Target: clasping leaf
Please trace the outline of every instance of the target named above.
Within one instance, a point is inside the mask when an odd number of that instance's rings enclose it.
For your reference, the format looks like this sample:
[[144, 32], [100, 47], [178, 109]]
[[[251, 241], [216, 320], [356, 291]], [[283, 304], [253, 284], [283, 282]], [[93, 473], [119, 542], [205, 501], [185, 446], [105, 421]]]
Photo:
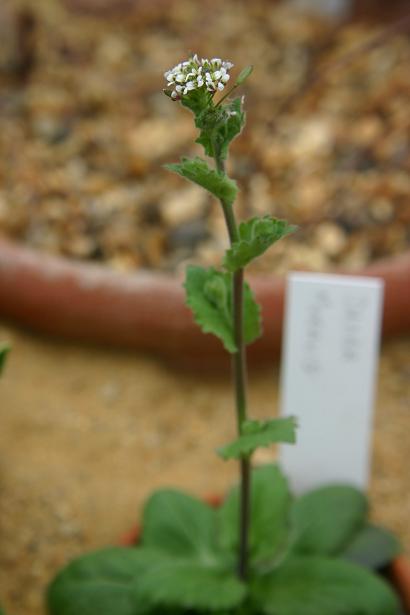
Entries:
[[[232, 307], [232, 277], [230, 273], [218, 271], [213, 268], [207, 269], [197, 266], [188, 266], [185, 284], [187, 299], [187, 304], [192, 310], [195, 321], [201, 328], [204, 333], [212, 333], [220, 339], [228, 352], [233, 353], [237, 351], [234, 334]], [[247, 344], [252, 342], [261, 334], [260, 315], [260, 310], [248, 285], [245, 283], [244, 300], [244, 339]]]
[[230, 205], [234, 202], [238, 191], [236, 182], [229, 178], [226, 174], [210, 168], [205, 161], [198, 157], [192, 159], [182, 158], [180, 163], [170, 164], [165, 165], [165, 168], [180, 175], [204, 188], [219, 199]]
[[245, 124], [246, 119], [246, 115], [242, 108], [242, 98], [239, 97], [222, 105], [208, 108], [197, 115], [195, 123], [200, 130], [200, 135], [196, 141], [203, 146], [207, 156], [214, 157], [216, 156], [224, 161], [227, 158], [228, 150], [230, 144], [241, 132]]
[[218, 452], [223, 459], [237, 459], [252, 454], [257, 448], [266, 447], [274, 443], [288, 443], [293, 444], [296, 440], [296, 421], [294, 417], [288, 417], [277, 419], [260, 421], [256, 420], [247, 421], [243, 424], [241, 436], [229, 444], [219, 449]]
[[297, 230], [297, 227], [291, 225], [286, 221], [268, 216], [260, 217], [256, 217], [244, 222], [239, 225], [239, 241], [235, 242], [230, 249], [226, 252], [223, 263], [227, 270], [233, 272], [243, 267], [266, 251], [271, 246], [281, 238]]

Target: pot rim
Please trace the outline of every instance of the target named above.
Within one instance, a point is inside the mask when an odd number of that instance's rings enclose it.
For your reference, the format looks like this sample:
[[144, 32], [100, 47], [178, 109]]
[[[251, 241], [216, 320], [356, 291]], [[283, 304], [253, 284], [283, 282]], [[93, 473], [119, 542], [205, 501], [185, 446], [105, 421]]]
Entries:
[[[174, 359], [184, 355], [190, 367], [201, 367], [216, 360], [226, 360], [222, 345], [210, 335], [203, 335], [194, 322], [191, 314], [186, 306], [181, 276], [146, 270], [127, 273], [116, 272], [101, 264], [78, 261], [45, 253], [0, 236], [0, 315], [37, 331], [81, 341], [126, 347], [158, 353]], [[383, 333], [385, 337], [410, 331], [410, 249], [399, 255], [377, 261], [357, 272], [335, 269], [334, 273], [381, 277], [385, 285], [385, 297], [383, 315]], [[249, 348], [251, 362], [270, 363], [279, 355], [283, 321], [286, 278], [271, 274], [254, 274], [247, 277], [261, 305], [264, 319], [264, 336]]]

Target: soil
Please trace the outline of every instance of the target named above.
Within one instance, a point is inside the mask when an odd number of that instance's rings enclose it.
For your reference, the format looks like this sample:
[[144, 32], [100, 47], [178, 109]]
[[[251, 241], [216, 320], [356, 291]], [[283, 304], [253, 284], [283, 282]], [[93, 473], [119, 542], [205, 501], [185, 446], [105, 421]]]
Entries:
[[[233, 436], [232, 402], [228, 373], [219, 378], [188, 375], [150, 357], [59, 342], [32, 335], [5, 325], [0, 328], [0, 338], [11, 341], [13, 350], [0, 386], [2, 425], [0, 436], [0, 596], [9, 613], [16, 615], [43, 615], [42, 599], [45, 586], [59, 567], [72, 557], [94, 548], [117, 543], [120, 537], [135, 525], [144, 500], [152, 490], [161, 486], [175, 486], [200, 495], [224, 492], [236, 475], [235, 463], [222, 463], [213, 450]], [[409, 368], [410, 338], [388, 342], [382, 350], [375, 427], [373, 469], [370, 490], [372, 517], [398, 533], [408, 553], [410, 549], [410, 476], [408, 471], [410, 420], [410, 375]], [[273, 367], [250, 375], [250, 402], [256, 416], [274, 416], [277, 407], [278, 368]], [[275, 451], [265, 449], [258, 460], [274, 460]]]

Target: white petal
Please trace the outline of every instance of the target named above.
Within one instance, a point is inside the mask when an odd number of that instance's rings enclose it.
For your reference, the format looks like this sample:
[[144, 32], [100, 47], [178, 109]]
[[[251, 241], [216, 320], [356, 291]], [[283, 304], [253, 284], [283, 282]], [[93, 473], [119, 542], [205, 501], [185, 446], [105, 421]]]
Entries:
[[221, 83], [218, 83], [217, 87], [219, 91], [222, 91], [224, 88], [224, 84], [220, 82]]

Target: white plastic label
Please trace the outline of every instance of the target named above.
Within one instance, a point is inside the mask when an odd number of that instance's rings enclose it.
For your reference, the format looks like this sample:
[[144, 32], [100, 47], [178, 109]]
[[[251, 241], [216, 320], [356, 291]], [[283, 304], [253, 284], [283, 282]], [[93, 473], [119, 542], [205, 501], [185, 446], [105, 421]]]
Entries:
[[281, 463], [295, 491], [300, 492], [331, 482], [352, 484], [362, 489], [367, 489], [370, 470], [370, 454], [375, 384], [377, 370], [383, 294], [383, 281], [374, 278], [305, 273], [291, 273], [288, 277], [282, 369], [281, 415], [295, 415], [298, 419], [297, 444], [280, 446]]

